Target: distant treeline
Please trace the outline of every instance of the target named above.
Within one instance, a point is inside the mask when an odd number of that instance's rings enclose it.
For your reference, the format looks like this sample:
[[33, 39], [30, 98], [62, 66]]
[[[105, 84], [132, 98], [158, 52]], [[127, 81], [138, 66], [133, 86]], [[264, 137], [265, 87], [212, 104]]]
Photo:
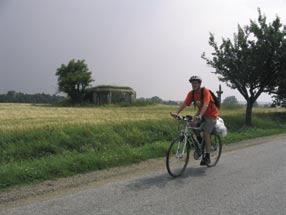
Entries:
[[0, 94], [0, 102], [2, 103], [6, 102], [17, 103], [57, 103], [62, 101], [66, 98], [65, 97], [56, 95], [52, 95], [43, 93], [29, 94], [23, 93], [21, 92], [9, 91], [5, 94]]
[[141, 106], [157, 104], [175, 105], [178, 105], [180, 102], [170, 100], [166, 101], [157, 96], [155, 96], [150, 98], [146, 98], [140, 97], [142, 98], [138, 98], [131, 104], [122, 104], [120, 105], [127, 106]]

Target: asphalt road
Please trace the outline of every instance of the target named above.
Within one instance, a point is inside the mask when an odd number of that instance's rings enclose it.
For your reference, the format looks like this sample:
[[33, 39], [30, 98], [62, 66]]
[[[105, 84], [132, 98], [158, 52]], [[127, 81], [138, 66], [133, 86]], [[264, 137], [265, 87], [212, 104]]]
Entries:
[[183, 214], [257, 214], [261, 215], [264, 214], [286, 215], [286, 142], [285, 137], [280, 136], [264, 143], [224, 153], [223, 154], [220, 161], [216, 167], [212, 168], [200, 167], [198, 162], [189, 164], [189, 167], [183, 177], [175, 179], [170, 178], [164, 168], [164, 164], [159, 172], [147, 173], [143, 177], [106, 184], [100, 187], [90, 189], [44, 201], [31, 203], [20, 207], [1, 210], [0, 215], [62, 215], [66, 214], [71, 215], [105, 214], [120, 214], [124, 215], [131, 214], [172, 214], [176, 215]]

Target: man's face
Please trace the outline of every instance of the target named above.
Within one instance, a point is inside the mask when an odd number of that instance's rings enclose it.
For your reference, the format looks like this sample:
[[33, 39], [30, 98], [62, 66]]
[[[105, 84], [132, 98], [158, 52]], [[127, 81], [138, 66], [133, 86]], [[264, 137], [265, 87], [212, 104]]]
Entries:
[[198, 81], [193, 81], [191, 82], [193, 90], [198, 90], [200, 87], [201, 83]]

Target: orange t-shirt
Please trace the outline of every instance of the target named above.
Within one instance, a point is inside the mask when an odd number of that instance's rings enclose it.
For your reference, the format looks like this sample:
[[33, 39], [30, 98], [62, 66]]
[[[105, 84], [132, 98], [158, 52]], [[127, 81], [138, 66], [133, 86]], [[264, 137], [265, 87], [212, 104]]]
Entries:
[[193, 91], [190, 91], [187, 96], [184, 102], [185, 105], [190, 106], [194, 100], [195, 104], [195, 106], [199, 108], [200, 111], [202, 107], [203, 106], [208, 105], [208, 107], [206, 111], [203, 116], [206, 117], [213, 118], [217, 118], [219, 114], [219, 111], [215, 104], [211, 94], [209, 90], [206, 88], [204, 88], [203, 97], [203, 105], [201, 105], [201, 89], [199, 90], [194, 92], [194, 99], [193, 96]]

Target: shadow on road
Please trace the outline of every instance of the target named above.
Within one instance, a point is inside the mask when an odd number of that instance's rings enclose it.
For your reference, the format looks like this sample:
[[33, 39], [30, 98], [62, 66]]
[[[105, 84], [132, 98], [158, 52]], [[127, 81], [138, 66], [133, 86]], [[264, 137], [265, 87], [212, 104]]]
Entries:
[[[207, 168], [208, 167], [200, 167], [196, 168], [190, 167], [191, 168], [187, 168], [182, 176], [175, 178], [172, 177], [167, 173], [162, 174], [149, 177], [146, 177], [138, 179], [126, 185], [127, 189], [134, 191], [138, 191], [152, 188], [153, 187], [162, 188], [166, 186], [169, 182], [173, 182], [173, 183], [182, 185], [187, 181], [184, 179], [191, 177], [200, 177], [205, 176], [205, 172]], [[189, 182], [190, 181], [186, 182], [189, 183]]]

